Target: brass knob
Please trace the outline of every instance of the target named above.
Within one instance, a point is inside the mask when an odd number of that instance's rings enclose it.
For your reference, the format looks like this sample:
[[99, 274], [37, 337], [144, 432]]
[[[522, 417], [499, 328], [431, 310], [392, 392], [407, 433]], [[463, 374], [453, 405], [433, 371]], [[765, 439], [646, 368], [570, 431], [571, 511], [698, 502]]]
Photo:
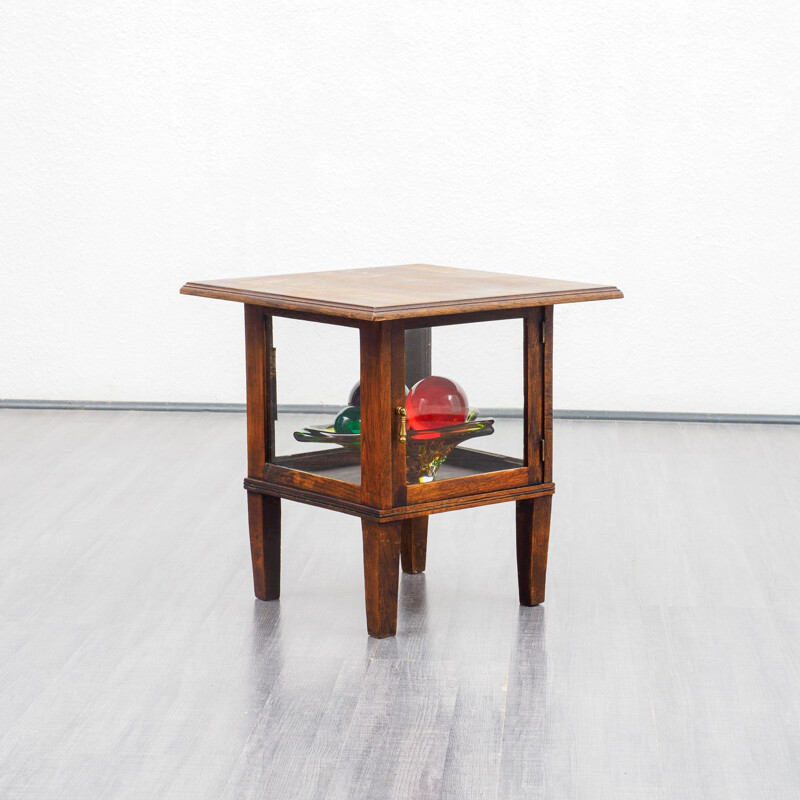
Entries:
[[399, 406], [395, 409], [400, 418], [400, 430], [399, 439], [400, 443], [405, 443], [407, 438], [406, 433], [406, 422], [407, 416], [405, 407]]

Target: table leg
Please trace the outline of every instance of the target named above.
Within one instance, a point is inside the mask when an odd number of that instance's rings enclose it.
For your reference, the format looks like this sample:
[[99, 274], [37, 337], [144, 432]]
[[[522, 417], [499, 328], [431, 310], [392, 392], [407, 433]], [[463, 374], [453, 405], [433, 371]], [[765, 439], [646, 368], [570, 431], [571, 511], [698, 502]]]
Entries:
[[[274, 353], [272, 347], [272, 319], [260, 307], [245, 304], [248, 476], [263, 479], [265, 463], [272, 460], [274, 453], [274, 425], [276, 402], [274, 390]], [[279, 498], [248, 491], [249, 532], [255, 596], [263, 600], [279, 599], [280, 594], [281, 507]]]
[[428, 517], [424, 516], [412, 519], [404, 520], [401, 524], [401, 562], [403, 572], [411, 574], [424, 573], [426, 566], [427, 536], [428, 530]]
[[386, 638], [396, 634], [397, 623], [400, 537], [401, 522], [380, 523], [373, 520], [362, 519], [366, 612], [368, 633], [375, 638]]
[[552, 495], [516, 502], [516, 535], [517, 563], [520, 605], [534, 606], [544, 602]]
[[281, 503], [280, 498], [248, 491], [248, 508], [250, 543], [255, 596], [262, 600], [274, 600], [280, 598], [281, 538]]

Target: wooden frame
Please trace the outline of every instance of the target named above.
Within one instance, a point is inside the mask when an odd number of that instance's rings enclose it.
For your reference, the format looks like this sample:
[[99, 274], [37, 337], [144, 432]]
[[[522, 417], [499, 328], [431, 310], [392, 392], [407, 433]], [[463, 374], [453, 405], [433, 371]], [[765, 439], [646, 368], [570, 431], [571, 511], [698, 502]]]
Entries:
[[[264, 465], [274, 454], [274, 404], [272, 373], [272, 319], [257, 307], [245, 305], [245, 327], [247, 390], [247, 450], [248, 478], [263, 475]], [[251, 555], [255, 594], [260, 600], [272, 600], [280, 597], [281, 503], [279, 496], [253, 490], [248, 492], [248, 509]]]
[[[274, 352], [272, 346], [272, 317], [258, 306], [245, 305], [248, 389], [248, 489], [254, 580], [257, 596], [266, 599], [280, 596], [280, 497], [351, 513], [362, 518], [368, 632], [379, 639], [396, 633], [398, 561], [406, 573], [415, 574], [425, 570], [429, 514], [448, 510], [511, 500], [517, 501], [517, 543], [520, 602], [529, 605], [544, 594], [550, 497], [555, 489], [548, 478], [552, 473], [552, 448], [547, 446], [552, 426], [552, 349], [548, 345], [548, 332], [552, 332], [552, 307], [536, 308], [514, 316], [523, 322], [524, 456], [522, 460], [463, 447], [454, 450], [450, 461], [482, 465], [486, 471], [412, 486], [406, 483], [405, 446], [400, 440], [396, 407], [404, 404], [405, 387], [431, 373], [431, 327], [411, 327], [396, 321], [360, 324], [362, 429], [362, 452], [321, 450], [276, 457], [274, 453]], [[323, 475], [326, 469], [349, 464], [360, 468], [360, 484]]]
[[[552, 494], [552, 406], [553, 304], [622, 297], [617, 288], [419, 265], [185, 284], [183, 293], [245, 302], [248, 467], [246, 480], [253, 575], [256, 596], [267, 601], [280, 596], [281, 498], [336, 510], [362, 518], [362, 529], [367, 627], [371, 636], [382, 638], [396, 633], [399, 570], [413, 574], [425, 571], [429, 514], [507, 501], [516, 502], [516, 540], [519, 599], [524, 606], [544, 601]], [[406, 445], [401, 441], [398, 408], [405, 404], [405, 389], [431, 373], [431, 327], [512, 318], [523, 320], [524, 443], [522, 460], [459, 446], [447, 460], [453, 466], [477, 470], [472, 474], [440, 479], [428, 484], [406, 485]], [[274, 452], [275, 394], [275, 356], [272, 344], [273, 315], [359, 328], [362, 428], [361, 453], [319, 451], [276, 457]], [[324, 474], [335, 470], [339, 477], [358, 474], [358, 482]], [[453, 290], [460, 280], [466, 288]]]

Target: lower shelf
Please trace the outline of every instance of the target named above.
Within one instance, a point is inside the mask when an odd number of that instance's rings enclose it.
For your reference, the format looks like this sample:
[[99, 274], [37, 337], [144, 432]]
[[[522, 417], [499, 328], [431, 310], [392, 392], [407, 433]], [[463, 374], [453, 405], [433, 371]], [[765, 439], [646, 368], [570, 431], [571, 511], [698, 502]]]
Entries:
[[[360, 451], [354, 451], [337, 448], [276, 457], [272, 463], [285, 468], [359, 485], [361, 481], [360, 466]], [[451, 479], [520, 468], [524, 465], [522, 460], [508, 456], [462, 447], [456, 447], [445, 462], [437, 471], [434, 483]]]
[[438, 513], [503, 502], [521, 500], [553, 494], [556, 488], [553, 483], [530, 485], [466, 494], [382, 509], [368, 506], [354, 499], [331, 495], [294, 485], [280, 484], [254, 478], [245, 478], [244, 487], [249, 491], [275, 496], [378, 521], [389, 521], [407, 519]]

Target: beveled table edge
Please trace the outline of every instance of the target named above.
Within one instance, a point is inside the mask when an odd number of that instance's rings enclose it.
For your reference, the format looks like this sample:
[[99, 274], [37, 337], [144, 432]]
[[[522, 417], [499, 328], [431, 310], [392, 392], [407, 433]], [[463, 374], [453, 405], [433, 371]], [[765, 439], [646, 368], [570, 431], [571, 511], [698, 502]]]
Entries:
[[277, 310], [298, 311], [314, 314], [374, 322], [453, 314], [467, 314], [471, 312], [520, 309], [549, 305], [623, 298], [623, 294], [616, 286], [599, 286], [583, 289], [477, 298], [455, 302], [445, 301], [376, 307], [271, 294], [230, 288], [218, 289], [199, 282], [187, 282], [180, 290], [181, 294], [246, 303]]

